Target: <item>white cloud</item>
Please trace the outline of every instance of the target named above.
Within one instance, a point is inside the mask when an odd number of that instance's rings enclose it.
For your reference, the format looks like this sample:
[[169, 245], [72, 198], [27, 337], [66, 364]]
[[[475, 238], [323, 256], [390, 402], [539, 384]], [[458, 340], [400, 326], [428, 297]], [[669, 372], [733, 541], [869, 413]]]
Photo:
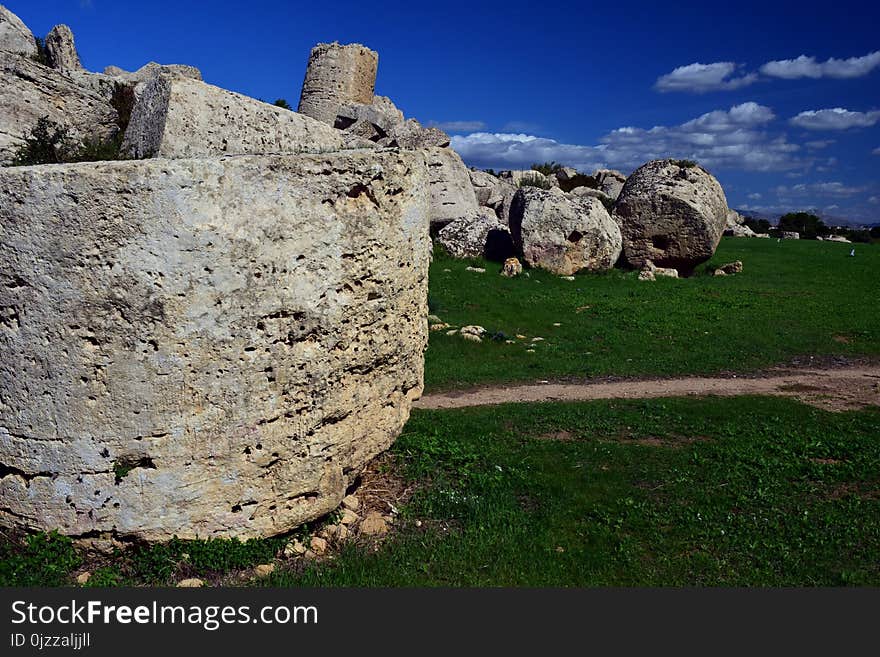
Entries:
[[471, 166], [499, 168], [525, 168], [536, 162], [555, 160], [585, 171], [607, 166], [630, 170], [652, 159], [671, 157], [695, 160], [711, 169], [741, 169], [763, 171], [792, 169], [806, 164], [794, 155], [801, 147], [786, 141], [785, 135], [770, 135], [762, 128], [775, 117], [770, 108], [749, 102], [724, 110], [713, 111], [677, 126], [656, 126], [652, 128], [625, 127], [606, 133], [596, 146], [567, 144], [523, 133], [493, 133], [481, 132], [452, 138], [452, 146]]
[[808, 148], [812, 150], [818, 150], [826, 148], [834, 143], [837, 140], [815, 140], [813, 141], [807, 141], [804, 145]]
[[664, 92], [680, 91], [696, 93], [723, 90], [732, 90], [747, 86], [757, 81], [757, 75], [752, 73], [739, 77], [732, 77], [738, 67], [735, 62], [717, 62], [709, 64], [694, 63], [676, 68], [672, 72], [659, 77], [654, 86], [657, 91]]
[[873, 196], [868, 199], [868, 203], [875, 204], [880, 204], [880, 197], [877, 196]]
[[859, 112], [837, 107], [837, 108], [805, 111], [790, 119], [791, 124], [801, 128], [812, 130], [844, 130], [855, 127], [870, 127], [880, 121], [880, 111]]
[[880, 51], [876, 51], [864, 56], [840, 60], [832, 57], [824, 62], [819, 62], [812, 56], [801, 55], [795, 59], [770, 61], [760, 67], [760, 72], [768, 76], [787, 79], [794, 79], [807, 77], [816, 79], [825, 77], [842, 79], [861, 77], [869, 73], [880, 65]]
[[431, 127], [435, 127], [446, 132], [471, 132], [483, 130], [487, 127], [485, 122], [481, 121], [451, 121], [445, 122], [429, 121], [428, 124]]
[[866, 187], [860, 187], [848, 186], [840, 182], [819, 182], [808, 184], [798, 184], [790, 187], [784, 186], [779, 186], [774, 190], [778, 196], [787, 198], [794, 197], [814, 196], [825, 197], [850, 197], [866, 191]]
[[751, 200], [759, 200], [762, 198], [762, 194], [758, 193], [751, 193], [747, 195], [747, 198]]
[[876, 148], [872, 151], [872, 154], [876, 155], [880, 155], [880, 147]]
[[454, 135], [451, 139], [451, 145], [468, 164], [479, 167], [508, 168], [514, 169], [527, 168], [536, 162], [555, 161], [562, 162], [583, 171], [588, 171], [603, 166], [604, 161], [601, 149], [596, 147], [560, 143], [555, 140], [519, 133], [496, 133], [479, 132], [468, 135]]

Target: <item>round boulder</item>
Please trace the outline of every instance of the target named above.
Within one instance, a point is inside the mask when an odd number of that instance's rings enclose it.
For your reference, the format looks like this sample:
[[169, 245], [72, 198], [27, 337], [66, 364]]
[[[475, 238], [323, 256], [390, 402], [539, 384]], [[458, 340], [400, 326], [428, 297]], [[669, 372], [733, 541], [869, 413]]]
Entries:
[[514, 243], [530, 266], [544, 269], [559, 275], [571, 275], [582, 270], [604, 270], [613, 267], [621, 252], [621, 234], [618, 226], [598, 199], [591, 197], [572, 197], [557, 189], [545, 190], [532, 187], [525, 187], [518, 190], [513, 199], [510, 210], [510, 227]]
[[717, 179], [700, 166], [688, 161], [666, 159], [652, 161], [637, 169], [627, 180], [614, 207], [614, 216], [621, 228], [623, 239], [623, 256], [630, 266], [640, 269], [648, 260], [660, 267], [669, 267], [687, 273], [714, 254], [727, 222], [727, 202], [722, 188]]
[[439, 231], [438, 240], [454, 258], [477, 258], [484, 257], [491, 260], [503, 261], [514, 253], [513, 243], [507, 226], [502, 223], [491, 209], [481, 206], [474, 215], [461, 218], [449, 224]]

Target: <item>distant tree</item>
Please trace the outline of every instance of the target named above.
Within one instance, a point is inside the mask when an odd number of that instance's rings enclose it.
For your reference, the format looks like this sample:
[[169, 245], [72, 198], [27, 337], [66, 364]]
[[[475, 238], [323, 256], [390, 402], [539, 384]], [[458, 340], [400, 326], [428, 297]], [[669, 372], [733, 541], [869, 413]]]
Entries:
[[552, 161], [541, 164], [536, 163], [531, 166], [532, 170], [539, 172], [546, 176], [553, 174], [562, 169], [565, 165]]
[[483, 171], [487, 173], [496, 177], [498, 177], [498, 176], [497, 172], [493, 169], [491, 168], [483, 169]]
[[280, 98], [275, 100], [273, 104], [278, 107], [283, 109], [292, 110], [292, 108], [286, 100], [287, 99]]
[[874, 239], [880, 239], [880, 225], [871, 228], [869, 232], [870, 236]]
[[861, 230], [852, 230], [848, 231], [847, 237], [851, 242], [858, 243], [872, 243], [871, 234], [869, 230], [863, 229]]
[[798, 232], [803, 239], [814, 239], [818, 236], [825, 236], [830, 234], [830, 230], [818, 216], [804, 212], [799, 212], [795, 213], [788, 213], [779, 218], [778, 229], [784, 231]]
[[769, 221], [765, 219], [758, 219], [751, 217], [745, 217], [743, 224], [756, 233], [763, 234], [770, 233], [771, 225]]

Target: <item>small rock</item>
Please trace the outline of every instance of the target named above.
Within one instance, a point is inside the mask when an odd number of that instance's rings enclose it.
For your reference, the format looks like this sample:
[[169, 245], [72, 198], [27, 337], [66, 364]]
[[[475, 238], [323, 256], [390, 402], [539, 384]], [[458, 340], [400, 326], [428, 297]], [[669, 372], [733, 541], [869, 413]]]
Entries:
[[443, 323], [442, 319], [435, 315], [432, 314], [428, 316], [427, 320], [429, 324], [436, 324]]
[[556, 327], [560, 327], [561, 325], [561, 323], [560, 323], [556, 322], [558, 323], [553, 323], [553, 326]]
[[509, 340], [505, 340], [505, 343], [508, 344], [516, 344], [516, 342], [517, 341], [508, 339]]
[[196, 588], [204, 586], [204, 581], [198, 578], [189, 578], [179, 581], [176, 587], [185, 588]]
[[466, 271], [468, 271], [476, 273], [485, 273], [485, 268], [480, 268], [468, 266], [467, 268], [466, 266]]
[[339, 542], [346, 541], [349, 537], [349, 529], [344, 525], [339, 525], [336, 532], [335, 539]]
[[385, 518], [380, 514], [376, 512], [370, 512], [362, 522], [360, 526], [360, 532], [365, 535], [374, 536], [385, 535], [388, 531], [388, 526]]
[[467, 340], [475, 342], [482, 342], [482, 340], [479, 336], [468, 333], [462, 333], [462, 337]]
[[446, 335], [450, 336], [455, 335], [459, 332], [458, 331], [457, 329], [453, 329], [453, 330], [448, 331], [447, 330]]
[[542, 337], [535, 337], [530, 341], [533, 343], [544, 341], [544, 338]]
[[527, 338], [527, 336], [521, 334], [517, 334], [514, 336], [518, 339], [522, 340]]
[[716, 269], [714, 272], [714, 276], [727, 276], [727, 273], [722, 269]]
[[304, 553], [303, 558], [307, 560], [313, 560], [317, 558], [318, 557], [317, 553], [312, 550], [308, 550]]
[[527, 349], [526, 352], [529, 353], [536, 353], [534, 349]]
[[576, 277], [572, 276], [561, 276], [560, 278], [563, 280], [570, 281], [574, 281]]
[[515, 277], [522, 273], [522, 265], [516, 257], [512, 257], [505, 260], [501, 274], [506, 277]]
[[308, 549], [298, 540], [293, 540], [286, 545], [283, 552], [284, 556], [289, 557], [300, 555], [304, 554]]
[[724, 265], [719, 268], [720, 269], [715, 272], [720, 271], [724, 272], [724, 274], [729, 275], [741, 273], [743, 270], [743, 262], [738, 260]]
[[475, 335], [479, 337], [486, 333], [486, 329], [484, 327], [477, 325], [469, 325], [461, 328], [460, 331], [463, 335], [468, 334]]
[[355, 523], [359, 520], [359, 516], [355, 512], [350, 509], [344, 509], [340, 521], [340, 525], [350, 525]]
[[253, 572], [256, 577], [265, 577], [273, 573], [275, 569], [275, 564], [261, 564], [256, 566], [255, 565]]
[[85, 572], [78, 575], [75, 580], [78, 584], [83, 585], [87, 583], [91, 577], [91, 572]]
[[437, 331], [444, 330], [450, 328], [450, 325], [446, 323], [440, 323], [438, 324], [431, 324], [428, 328], [432, 331]]
[[342, 501], [342, 506], [346, 509], [353, 511], [357, 511], [360, 505], [359, 498], [353, 495], [349, 495], [344, 497]]
[[311, 551], [318, 555], [325, 553], [328, 545], [326, 540], [317, 536], [311, 537], [310, 545]]

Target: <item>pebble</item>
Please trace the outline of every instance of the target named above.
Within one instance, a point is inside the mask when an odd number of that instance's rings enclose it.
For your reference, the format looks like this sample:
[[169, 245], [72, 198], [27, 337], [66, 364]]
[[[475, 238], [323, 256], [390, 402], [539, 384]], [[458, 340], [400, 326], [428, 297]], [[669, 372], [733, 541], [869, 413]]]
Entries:
[[388, 530], [388, 526], [385, 518], [380, 514], [376, 512], [370, 512], [362, 522], [360, 526], [360, 532], [365, 535], [376, 536], [386, 534]]
[[275, 564], [260, 564], [254, 567], [254, 573], [256, 577], [265, 577], [273, 573], [275, 569]]
[[301, 555], [305, 553], [308, 549], [298, 540], [293, 540], [286, 545], [283, 552], [284, 556], [289, 557], [297, 555]]
[[480, 268], [468, 266], [465, 271], [468, 271], [476, 273], [485, 273], [485, 268]]
[[91, 577], [91, 572], [84, 572], [76, 577], [76, 582], [81, 585], [83, 585], [87, 583]]
[[185, 588], [196, 588], [203, 587], [205, 583], [203, 580], [196, 578], [190, 578], [179, 581], [176, 587]]
[[320, 555], [326, 552], [328, 544], [326, 540], [317, 536], [313, 536], [310, 542], [310, 548], [315, 554]]
[[350, 509], [344, 509], [340, 520], [340, 524], [344, 526], [354, 524], [359, 520], [359, 516], [355, 512]]
[[342, 506], [346, 509], [353, 511], [357, 511], [360, 505], [359, 498], [353, 495], [348, 495], [342, 499]]

